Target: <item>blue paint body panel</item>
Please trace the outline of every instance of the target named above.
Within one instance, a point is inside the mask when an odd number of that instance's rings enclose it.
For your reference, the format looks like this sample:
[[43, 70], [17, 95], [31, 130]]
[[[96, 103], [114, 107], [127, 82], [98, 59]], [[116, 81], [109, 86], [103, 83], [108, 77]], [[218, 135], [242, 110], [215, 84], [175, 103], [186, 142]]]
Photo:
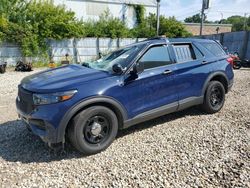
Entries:
[[[194, 97], [199, 97], [203, 95], [204, 85], [211, 74], [218, 72], [223, 73], [228, 81], [228, 86], [233, 80], [233, 72], [231, 66], [226, 60], [227, 56], [217, 58], [201, 45], [204, 42], [215, 42], [210, 40], [192, 39], [170, 39], [168, 41], [161, 39], [157, 39], [140, 42], [145, 46], [138, 55], [142, 55], [144, 50], [155, 44], [167, 44], [173, 63], [168, 65], [145, 70], [138, 74], [138, 78], [129, 82], [125, 81], [129, 73], [118, 75], [102, 71], [84, 67], [80, 65], [71, 65], [41, 72], [27, 77], [23, 79], [20, 85], [23, 89], [32, 95], [33, 93], [44, 94], [53, 93], [62, 91], [77, 90], [78, 92], [69, 100], [55, 104], [32, 106], [32, 110], [25, 112], [21, 107], [17, 99], [17, 109], [20, 116], [26, 119], [37, 119], [42, 120], [56, 132], [51, 135], [56, 135], [61, 127], [63, 117], [77, 104], [92, 97], [106, 97], [120, 104], [126, 115], [124, 121], [131, 119], [141, 114], [168, 104], [177, 103], [182, 100]], [[177, 43], [189, 43], [196, 46], [203, 53], [203, 58], [198, 59], [182, 63], [177, 63], [176, 56], [174, 52], [172, 44]], [[42, 130], [34, 125], [31, 125], [33, 132], [43, 138], [48, 142], [57, 142], [47, 134], [47, 130]], [[171, 70], [171, 74], [166, 75], [162, 73], [167, 70]], [[128, 67], [137, 62], [131, 61]]]

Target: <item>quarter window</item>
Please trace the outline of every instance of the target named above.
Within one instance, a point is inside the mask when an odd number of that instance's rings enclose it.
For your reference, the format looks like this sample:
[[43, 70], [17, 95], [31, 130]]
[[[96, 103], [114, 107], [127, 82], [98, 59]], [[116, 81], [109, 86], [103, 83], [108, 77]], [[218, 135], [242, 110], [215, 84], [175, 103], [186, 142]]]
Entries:
[[196, 57], [196, 59], [200, 59], [204, 57], [204, 56], [198, 48], [194, 45], [193, 44], [193, 49], [195, 53]]
[[226, 55], [225, 51], [216, 43], [214, 42], [212, 43], [203, 43], [202, 45], [207, 49], [214, 55], [218, 57]]
[[139, 61], [139, 63], [143, 63], [144, 67], [144, 69], [148, 69], [158, 67], [167, 65], [172, 63], [171, 62], [170, 57], [166, 46], [165, 45], [163, 46], [156, 46], [149, 49], [142, 57]]
[[191, 61], [195, 59], [196, 59], [194, 52], [190, 44], [177, 44], [172, 47], [174, 47], [175, 55], [176, 53], [177, 62], [179, 63], [184, 62]]

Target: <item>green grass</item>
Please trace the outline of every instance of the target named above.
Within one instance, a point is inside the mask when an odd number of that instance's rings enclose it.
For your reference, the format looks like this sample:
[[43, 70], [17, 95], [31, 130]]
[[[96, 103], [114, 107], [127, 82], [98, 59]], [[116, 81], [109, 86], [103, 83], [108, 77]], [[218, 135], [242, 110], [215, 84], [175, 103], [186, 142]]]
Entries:
[[[49, 67], [49, 63], [47, 62], [35, 62], [33, 63], [32, 64], [33, 68], [38, 68]], [[60, 65], [62, 64], [58, 62], [54, 64], [56, 65], [56, 67], [62, 66]]]
[[48, 67], [48, 63], [46, 62], [36, 62], [32, 63], [32, 65], [35, 69], [36, 68]]

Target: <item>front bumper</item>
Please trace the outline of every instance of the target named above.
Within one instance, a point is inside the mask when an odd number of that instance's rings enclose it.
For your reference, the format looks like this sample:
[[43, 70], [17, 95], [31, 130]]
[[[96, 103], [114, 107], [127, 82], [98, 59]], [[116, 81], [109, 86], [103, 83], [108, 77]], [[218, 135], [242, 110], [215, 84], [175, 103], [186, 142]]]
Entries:
[[46, 121], [32, 117], [31, 115], [25, 114], [22, 112], [17, 108], [18, 115], [21, 120], [25, 122], [27, 127], [36, 135], [40, 137], [42, 140], [50, 145], [51, 144], [58, 143], [57, 138], [57, 134], [58, 136], [57, 130], [53, 125]]
[[65, 142], [65, 127], [61, 126], [63, 118], [68, 111], [73, 106], [71, 105], [76, 103], [77, 99], [73, 99], [62, 102], [45, 105], [34, 105], [33, 100], [33, 92], [26, 90], [19, 85], [18, 91], [18, 95], [16, 99], [16, 106], [17, 112], [20, 118], [26, 123], [28, 127], [35, 135], [39, 136], [42, 140], [50, 145], [52, 144], [63, 143]]
[[[60, 126], [60, 122], [67, 110], [69, 105], [67, 102], [63, 103], [58, 103], [54, 104], [37, 106], [33, 105], [30, 97], [23, 97], [22, 95], [22, 98], [18, 96], [16, 99], [16, 107], [18, 115], [26, 124], [26, 125], [35, 135], [39, 136], [42, 140], [50, 145], [52, 144], [63, 143], [64, 141], [64, 136], [63, 138], [59, 138]], [[26, 93], [27, 95], [28, 96], [30, 94]]]

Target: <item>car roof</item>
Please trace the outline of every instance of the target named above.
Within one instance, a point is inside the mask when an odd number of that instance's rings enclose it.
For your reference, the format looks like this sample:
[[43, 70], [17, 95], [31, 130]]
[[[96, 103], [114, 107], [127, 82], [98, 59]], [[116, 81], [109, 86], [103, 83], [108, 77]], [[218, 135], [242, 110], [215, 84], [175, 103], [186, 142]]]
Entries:
[[181, 43], [191, 43], [195, 42], [202, 43], [208, 43], [206, 42], [213, 43], [219, 43], [214, 40], [207, 39], [191, 38], [175, 38], [159, 37], [155, 37], [151, 38], [148, 38], [148, 39], [133, 43], [123, 47], [121, 48], [131, 47], [139, 45], [147, 45], [160, 44], [164, 44]]
[[194, 42], [215, 42], [212, 40], [206, 39], [190, 38], [174, 38], [158, 37], [153, 37], [155, 38], [151, 38], [138, 42], [133, 44], [142, 44], [147, 43], [151, 44], [160, 43], [179, 43], [184, 42], [182, 43], [191, 42], [189, 43]]
[[170, 43], [181, 42], [215, 42], [213, 40], [205, 39], [191, 38], [170, 38], [169, 41]]

